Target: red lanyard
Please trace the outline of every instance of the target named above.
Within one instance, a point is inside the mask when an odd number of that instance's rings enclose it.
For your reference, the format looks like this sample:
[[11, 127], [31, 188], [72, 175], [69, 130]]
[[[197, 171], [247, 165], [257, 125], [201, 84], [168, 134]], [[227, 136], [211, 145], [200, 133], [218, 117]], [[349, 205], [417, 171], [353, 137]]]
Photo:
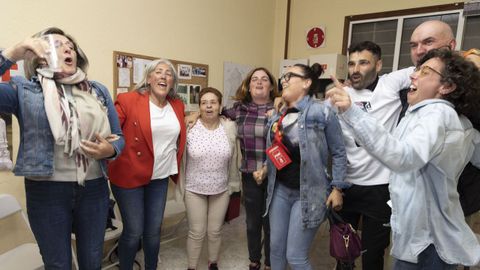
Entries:
[[288, 153], [290, 153], [289, 152], [285, 145], [282, 143], [283, 133], [283, 132], [279, 130], [283, 129], [282, 127], [282, 122], [287, 112], [285, 111], [281, 116], [278, 121], [277, 124], [277, 128], [274, 135], [274, 143], [282, 148]]

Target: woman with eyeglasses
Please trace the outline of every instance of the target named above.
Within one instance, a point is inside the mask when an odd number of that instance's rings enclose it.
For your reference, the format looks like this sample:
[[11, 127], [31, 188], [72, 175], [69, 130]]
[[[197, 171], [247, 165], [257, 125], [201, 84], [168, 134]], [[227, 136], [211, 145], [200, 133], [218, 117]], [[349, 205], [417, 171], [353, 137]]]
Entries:
[[[80, 269], [101, 269], [102, 251], [108, 212], [109, 194], [106, 172], [106, 160], [116, 158], [123, 149], [124, 141], [117, 114], [107, 88], [101, 84], [87, 79], [88, 59], [73, 37], [57, 27], [50, 27], [19, 43], [0, 52], [0, 75], [4, 74], [16, 61], [24, 60], [26, 78], [19, 76], [12, 77], [10, 83], [0, 82], [0, 112], [15, 114], [20, 127], [20, 143], [14, 171], [15, 175], [25, 177], [26, 206], [32, 231], [39, 246], [45, 269], [72, 269], [71, 237], [72, 227], [76, 237], [77, 258]], [[47, 40], [51, 40], [51, 48]]]
[[118, 95], [115, 105], [125, 137], [126, 144], [125, 149], [117, 159], [109, 164], [109, 173], [112, 192], [118, 203], [123, 223], [123, 229], [119, 242], [119, 255], [120, 269], [132, 269], [138, 248], [141, 242], [144, 254], [145, 269], [157, 269], [158, 255], [160, 247], [160, 235], [168, 191], [168, 183], [170, 176], [176, 184], [180, 164], [186, 141], [186, 129], [184, 121], [184, 105], [181, 99], [176, 94], [178, 79], [175, 69], [171, 62], [165, 59], [157, 59], [150, 62], [145, 68], [142, 78], [132, 91]]
[[480, 136], [467, 118], [475, 118], [480, 104], [480, 74], [474, 64], [467, 61], [457, 53], [443, 49], [429, 51], [420, 61], [416, 70], [411, 76], [411, 86], [408, 95], [409, 107], [405, 116], [391, 135], [370, 116], [351, 104], [349, 96], [338, 86], [326, 94], [338, 108], [346, 122], [354, 131], [357, 141], [368, 151], [392, 170], [389, 189], [391, 194], [392, 210], [391, 222], [393, 237], [392, 255], [395, 259], [393, 269], [456, 269], [457, 264], [468, 266], [477, 265], [480, 261], [480, 245], [477, 239], [464, 220], [457, 190], [458, 177], [469, 160], [475, 166], [480, 166]]
[[[312, 269], [308, 256], [311, 244], [319, 227], [326, 217], [327, 207], [331, 207], [336, 210], [342, 209], [342, 190], [350, 185], [344, 181], [346, 170], [346, 154], [340, 125], [337, 117], [332, 108], [327, 103], [316, 100], [312, 97], [320, 90], [319, 77], [323, 71], [318, 63], [310, 67], [302, 64], [297, 64], [288, 69], [281, 78], [283, 103], [287, 104], [283, 110], [269, 120], [267, 137], [268, 173], [268, 186], [267, 211], [270, 217], [271, 231], [270, 253], [272, 268], [278, 270], [285, 270], [288, 262], [292, 270], [305, 269]], [[330, 154], [332, 159], [332, 179], [326, 174]]]

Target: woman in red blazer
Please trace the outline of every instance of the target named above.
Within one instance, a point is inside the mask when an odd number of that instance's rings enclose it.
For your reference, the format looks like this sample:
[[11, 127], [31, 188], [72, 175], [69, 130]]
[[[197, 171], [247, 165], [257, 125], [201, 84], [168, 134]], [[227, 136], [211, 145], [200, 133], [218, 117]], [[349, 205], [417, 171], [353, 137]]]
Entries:
[[120, 269], [132, 269], [137, 249], [142, 239], [145, 259], [145, 269], [156, 269], [160, 244], [160, 232], [166, 201], [169, 176], [176, 182], [180, 160], [184, 151], [186, 136], [186, 130], [184, 122], [184, 103], [176, 96], [177, 76], [174, 66], [167, 60], [159, 59], [151, 62], [145, 69], [142, 80], [136, 85], [133, 91], [119, 95], [115, 103], [125, 140], [125, 148], [119, 157], [108, 165], [112, 191], [118, 203], [124, 225], [122, 234], [119, 241], [119, 255]]

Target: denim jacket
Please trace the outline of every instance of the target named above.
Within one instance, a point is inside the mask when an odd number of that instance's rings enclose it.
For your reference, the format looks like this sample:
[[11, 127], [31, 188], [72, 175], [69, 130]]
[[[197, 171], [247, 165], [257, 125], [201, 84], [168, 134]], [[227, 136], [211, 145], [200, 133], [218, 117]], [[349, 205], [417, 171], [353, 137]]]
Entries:
[[[347, 163], [346, 153], [340, 124], [336, 115], [330, 106], [323, 102], [316, 101], [309, 96], [305, 96], [296, 106], [299, 111], [298, 120], [301, 163], [300, 166], [300, 196], [302, 212], [302, 222], [304, 227], [311, 228], [316, 227], [324, 221], [326, 210], [326, 199], [331, 190], [332, 185], [341, 189], [348, 188], [350, 184], [344, 181]], [[267, 213], [272, 199], [273, 193], [276, 183], [276, 174], [277, 170], [269, 158], [267, 158], [268, 176], [268, 193], [266, 205]], [[281, 114], [277, 114], [270, 119], [268, 123], [267, 147], [271, 146], [272, 142], [271, 138], [272, 126], [279, 118]], [[332, 181], [328, 175], [327, 168], [329, 161], [329, 153], [331, 154], [332, 160]]]
[[[31, 176], [51, 176], [54, 172], [54, 139], [49, 124], [44, 106], [44, 99], [41, 86], [37, 77], [32, 77], [30, 81], [25, 79], [24, 77], [14, 76], [9, 83], [0, 83], [0, 111], [4, 113], [11, 113], [15, 115], [18, 120], [20, 131], [20, 141], [16, 163], [14, 170], [15, 175], [28, 177]], [[108, 111], [108, 117], [111, 129], [111, 133], [117, 135], [121, 138], [111, 144], [115, 151], [115, 159], [124, 147], [124, 140], [115, 108], [106, 87], [97, 82], [91, 81], [91, 85]], [[13, 64], [10, 60], [0, 61], [0, 75], [5, 73]], [[106, 160], [100, 162], [103, 174], [106, 178]]]

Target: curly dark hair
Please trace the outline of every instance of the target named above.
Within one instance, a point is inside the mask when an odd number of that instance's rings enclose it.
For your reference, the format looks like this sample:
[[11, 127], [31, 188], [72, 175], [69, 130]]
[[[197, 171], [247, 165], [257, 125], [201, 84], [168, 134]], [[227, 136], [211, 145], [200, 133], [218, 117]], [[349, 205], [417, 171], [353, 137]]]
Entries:
[[463, 58], [459, 53], [444, 49], [436, 49], [430, 51], [419, 61], [418, 66], [420, 66], [428, 60], [432, 58], [437, 58], [443, 62], [445, 66], [441, 73], [442, 75], [441, 83], [455, 85], [456, 89], [448, 94], [442, 96], [446, 100], [453, 104], [457, 113], [465, 115], [473, 123], [475, 127], [480, 127], [480, 117], [478, 110], [480, 107], [480, 71], [473, 63]]
[[309, 67], [309, 66], [302, 64], [297, 64], [293, 65], [301, 68], [305, 79], [311, 79], [312, 83], [308, 91], [308, 96], [312, 96], [322, 91], [319, 77], [323, 74], [323, 69], [321, 65], [317, 63], [314, 63], [313, 65]]

